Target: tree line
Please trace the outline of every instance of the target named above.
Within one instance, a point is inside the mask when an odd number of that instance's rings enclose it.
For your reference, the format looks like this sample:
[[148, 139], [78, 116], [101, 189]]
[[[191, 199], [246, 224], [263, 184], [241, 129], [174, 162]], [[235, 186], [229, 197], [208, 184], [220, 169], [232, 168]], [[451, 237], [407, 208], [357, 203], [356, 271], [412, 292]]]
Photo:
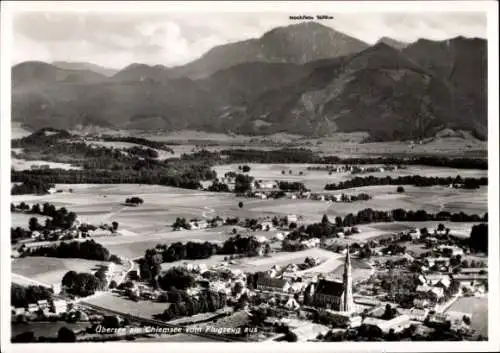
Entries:
[[[49, 182], [35, 177], [30, 177], [28, 176], [22, 180], [17, 180], [22, 184], [16, 184], [12, 186], [11, 191], [11, 195], [21, 195], [30, 194], [41, 195], [48, 194], [50, 189], [55, 187], [54, 183]], [[14, 179], [13, 182], [17, 182]]]
[[23, 255], [30, 256], [43, 256], [61, 258], [78, 258], [101, 261], [110, 261], [120, 263], [119, 258], [115, 255], [111, 255], [108, 249], [93, 240], [87, 240], [83, 242], [76, 241], [68, 242], [61, 242], [56, 245], [28, 248]]
[[49, 300], [53, 297], [53, 292], [49, 289], [43, 286], [35, 286], [31, 285], [26, 287], [19, 285], [15, 283], [12, 283], [11, 288], [11, 305], [15, 307], [26, 307], [30, 304], [36, 304], [40, 300]]
[[238, 149], [228, 149], [220, 151], [220, 154], [226, 156], [230, 163], [270, 163], [325, 164], [363, 165], [368, 164], [397, 165], [419, 165], [439, 167], [445, 167], [457, 169], [473, 169], [488, 170], [488, 161], [485, 159], [461, 158], [453, 158], [441, 156], [423, 156], [401, 157], [392, 156], [390, 157], [372, 157], [342, 158], [335, 156], [320, 156], [309, 149], [301, 148], [282, 148], [284, 149], [272, 150]]
[[[411, 211], [413, 210], [395, 209], [388, 211], [375, 210], [368, 208], [359, 211], [355, 214], [350, 213], [343, 217], [337, 216], [334, 222], [330, 222], [326, 216], [323, 217], [322, 222], [310, 224], [307, 227], [303, 225], [288, 234], [286, 239], [293, 241], [300, 239], [305, 240], [311, 238], [318, 238], [331, 236], [344, 231], [346, 227], [353, 227], [357, 225], [379, 222], [391, 222], [395, 221], [402, 222], [448, 221], [455, 222], [487, 222], [487, 212], [484, 216], [474, 215], [469, 215], [462, 212], [456, 213], [451, 213], [446, 211], [442, 211], [435, 214], [423, 210]], [[484, 226], [481, 230], [480, 234], [484, 234]]]
[[181, 302], [172, 303], [159, 317], [161, 319], [167, 321], [180, 317], [189, 316], [201, 313], [214, 312], [225, 307], [226, 305], [227, 297], [224, 293], [220, 293], [211, 291], [201, 291], [197, 297], [187, 297]]
[[411, 176], [402, 176], [395, 178], [389, 176], [383, 177], [368, 176], [366, 177], [355, 177], [355, 178], [337, 183], [333, 183], [325, 185], [325, 190], [339, 190], [359, 187], [381, 185], [412, 185], [420, 187], [427, 187], [439, 185], [439, 186], [460, 185], [465, 189], [476, 189], [482, 186], [488, 185], [488, 177], [474, 178], [465, 178], [463, 179], [459, 176], [454, 178], [450, 177], [425, 177], [417, 175]]
[[293, 182], [283, 181], [279, 181], [278, 184], [279, 189], [283, 191], [289, 191], [304, 192], [309, 191], [302, 182]]
[[100, 138], [104, 141], [115, 142], [122, 142], [131, 143], [135, 144], [149, 147], [153, 149], [163, 150], [169, 152], [173, 154], [174, 153], [173, 149], [161, 142], [149, 140], [144, 138], [128, 136], [115, 136], [105, 135]]

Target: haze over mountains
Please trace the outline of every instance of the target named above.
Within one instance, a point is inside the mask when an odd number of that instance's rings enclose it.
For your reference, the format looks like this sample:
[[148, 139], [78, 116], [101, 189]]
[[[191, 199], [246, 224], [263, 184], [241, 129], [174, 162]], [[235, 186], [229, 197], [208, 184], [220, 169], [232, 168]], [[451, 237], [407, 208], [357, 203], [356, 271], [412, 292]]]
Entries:
[[336, 132], [367, 131], [376, 140], [413, 139], [430, 136], [445, 128], [467, 130], [482, 138], [487, 136], [486, 86], [487, 43], [484, 39], [459, 37], [443, 41], [420, 40], [411, 44], [402, 43], [385, 37], [373, 46], [317, 23], [308, 22], [274, 29], [257, 38], [215, 47], [200, 58], [183, 66], [171, 68], [138, 64], [132, 64], [116, 73], [85, 63], [57, 63], [25, 62], [12, 68], [12, 118], [34, 128], [46, 127], [71, 128], [80, 125], [94, 125], [151, 130], [197, 129], [214, 132], [230, 132], [244, 134], [294, 133], [309, 136], [324, 136]]

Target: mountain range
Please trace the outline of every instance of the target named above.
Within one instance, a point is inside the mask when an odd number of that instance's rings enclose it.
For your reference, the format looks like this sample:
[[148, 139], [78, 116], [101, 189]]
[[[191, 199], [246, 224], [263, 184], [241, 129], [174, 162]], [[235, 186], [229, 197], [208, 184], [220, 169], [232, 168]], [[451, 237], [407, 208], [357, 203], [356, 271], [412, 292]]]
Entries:
[[104, 68], [84, 63], [61, 63], [25, 62], [12, 67], [12, 118], [33, 128], [47, 127], [70, 128], [80, 125], [95, 125], [126, 129], [165, 130], [195, 129], [213, 132], [227, 132], [251, 135], [285, 132], [311, 136], [326, 136], [336, 132], [367, 131], [375, 140], [416, 139], [431, 136], [446, 128], [472, 131], [478, 138], [486, 138], [487, 132], [487, 67], [486, 39], [458, 37], [442, 41], [419, 40], [413, 43], [404, 43], [384, 37], [373, 46], [317, 23], [307, 22], [274, 29], [257, 38], [215, 47], [200, 58], [183, 66], [169, 68], [161, 65], [132, 64], [115, 73]]

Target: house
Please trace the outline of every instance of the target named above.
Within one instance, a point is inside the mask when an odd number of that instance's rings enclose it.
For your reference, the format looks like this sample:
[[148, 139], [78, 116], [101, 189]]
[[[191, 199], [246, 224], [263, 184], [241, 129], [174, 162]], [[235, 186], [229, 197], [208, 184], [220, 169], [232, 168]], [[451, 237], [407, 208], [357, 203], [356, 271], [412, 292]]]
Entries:
[[287, 280], [276, 278], [272, 278], [268, 276], [259, 274], [256, 283], [256, 289], [260, 291], [273, 292], [288, 292], [290, 286]]
[[422, 309], [417, 308], [413, 308], [409, 310], [408, 310], [407, 314], [410, 318], [410, 320], [424, 322], [427, 316], [429, 311], [428, 310], [424, 308]]
[[256, 238], [257, 242], [261, 243], [261, 244], [269, 242], [268, 241], [268, 239], [264, 236], [259, 236], [257, 237]]
[[52, 302], [52, 308], [51, 306], [52, 312], [54, 312], [56, 314], [64, 313], [67, 311], [68, 307], [67, 303], [65, 300], [59, 299], [54, 299]]
[[260, 182], [260, 188], [263, 189], [272, 189], [276, 187], [276, 183], [273, 181], [264, 181]]
[[430, 304], [428, 300], [426, 299], [415, 298], [413, 302], [414, 307], [418, 309], [424, 309], [430, 306]]
[[363, 324], [370, 326], [374, 326], [379, 328], [382, 332], [387, 333], [392, 329], [395, 333], [400, 332], [406, 328], [410, 326], [410, 317], [405, 314], [396, 317], [391, 320], [384, 320], [371, 317], [364, 318]]
[[43, 310], [48, 308], [49, 306], [49, 304], [47, 300], [39, 300], [38, 302], [37, 300], [38, 307]]
[[463, 249], [457, 246], [448, 246], [442, 245], [438, 247], [439, 251], [444, 255], [442, 256], [451, 257], [458, 256], [458, 255], [462, 256], [465, 254], [464, 253]]
[[34, 313], [38, 311], [39, 309], [38, 305], [36, 304], [28, 304], [28, 308], [27, 309], [28, 313]]
[[444, 297], [444, 292], [443, 288], [439, 287], [433, 287], [428, 293], [429, 296], [435, 301], [436, 301]]
[[440, 266], [449, 266], [450, 259], [445, 257], [436, 257], [438, 258], [427, 257], [424, 261], [427, 267]]
[[17, 307], [12, 310], [12, 314], [13, 316], [24, 315], [26, 313], [26, 309], [25, 308]]
[[40, 240], [42, 237], [41, 233], [38, 231], [33, 231], [31, 234], [31, 238], [34, 240]]
[[426, 294], [432, 287], [431, 287], [426, 284], [422, 284], [424, 285], [418, 285], [415, 291], [418, 294], [416, 295], [420, 295], [425, 296]]
[[290, 310], [298, 310], [300, 307], [299, 303], [292, 297], [291, 296], [285, 304], [285, 307]]
[[449, 277], [443, 277], [434, 285], [437, 287], [439, 287], [443, 289], [443, 290], [447, 290], [450, 286], [451, 285], [451, 281]]
[[282, 241], [284, 238], [285, 237], [283, 233], [278, 233], [273, 236], [273, 240], [275, 240]]
[[420, 239], [421, 236], [420, 231], [415, 229], [415, 230], [410, 231], [408, 234], [411, 238], [412, 240], [416, 240]]
[[293, 223], [297, 223], [298, 219], [296, 215], [290, 214], [292, 215], [287, 215], [287, 220], [288, 224]]

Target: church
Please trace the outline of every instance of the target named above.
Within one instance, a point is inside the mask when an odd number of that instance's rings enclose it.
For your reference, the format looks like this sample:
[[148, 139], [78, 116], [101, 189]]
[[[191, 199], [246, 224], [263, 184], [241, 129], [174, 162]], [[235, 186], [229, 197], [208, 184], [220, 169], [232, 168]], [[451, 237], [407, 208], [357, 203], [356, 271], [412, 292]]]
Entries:
[[347, 248], [346, 257], [344, 266], [343, 281], [337, 281], [322, 279], [319, 281], [314, 292], [313, 298], [314, 306], [340, 312], [351, 313], [354, 309], [352, 287], [352, 272], [349, 248]]

